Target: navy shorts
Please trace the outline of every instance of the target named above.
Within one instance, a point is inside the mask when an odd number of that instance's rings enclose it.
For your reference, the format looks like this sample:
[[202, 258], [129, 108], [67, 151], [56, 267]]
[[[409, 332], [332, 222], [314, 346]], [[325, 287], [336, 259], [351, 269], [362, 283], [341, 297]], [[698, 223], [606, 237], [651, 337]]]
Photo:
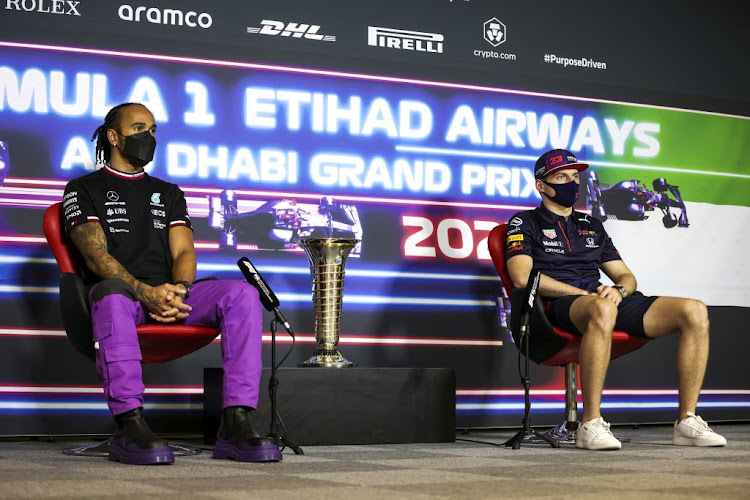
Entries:
[[[645, 296], [639, 292], [636, 293], [622, 300], [618, 307], [618, 312], [614, 330], [623, 331], [633, 336], [648, 338], [644, 330], [643, 319], [646, 313], [658, 296]], [[573, 302], [582, 295], [570, 295], [543, 301], [550, 322], [554, 325], [573, 334], [582, 335], [571, 320], [569, 314]]]

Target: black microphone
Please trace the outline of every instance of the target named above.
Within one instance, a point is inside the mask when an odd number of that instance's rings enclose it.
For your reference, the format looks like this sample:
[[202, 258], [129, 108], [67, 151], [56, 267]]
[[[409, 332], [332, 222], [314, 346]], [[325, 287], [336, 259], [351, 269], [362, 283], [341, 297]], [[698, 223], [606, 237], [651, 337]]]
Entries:
[[259, 272], [250, 261], [247, 257], [242, 257], [237, 263], [247, 282], [257, 289], [259, 293], [259, 298], [265, 309], [274, 313], [277, 319], [285, 328], [290, 335], [294, 338], [294, 333], [289, 323], [285, 318], [279, 309], [279, 301]]
[[520, 333], [522, 339], [527, 332], [530, 319], [533, 312], [534, 304], [538, 290], [541, 277], [541, 271], [535, 268], [532, 268], [529, 275], [522, 305], [522, 315]]

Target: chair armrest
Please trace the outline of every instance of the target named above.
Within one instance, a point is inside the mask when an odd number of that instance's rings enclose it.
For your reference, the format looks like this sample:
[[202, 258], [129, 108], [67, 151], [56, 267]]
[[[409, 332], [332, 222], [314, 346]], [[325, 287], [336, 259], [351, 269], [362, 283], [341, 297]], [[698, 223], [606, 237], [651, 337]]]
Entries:
[[[529, 356], [532, 361], [540, 363], [550, 358], [560, 351], [567, 343], [569, 339], [559, 335], [548, 319], [542, 303], [542, 299], [537, 294], [531, 316], [529, 328]], [[521, 313], [525, 289], [517, 289], [512, 291], [511, 302], [511, 331], [515, 343], [519, 348], [519, 334], [521, 323]]]
[[59, 281], [61, 314], [65, 331], [70, 342], [79, 352], [91, 360], [95, 359], [95, 352], [93, 340], [93, 330], [85, 285], [79, 275], [72, 273], [62, 273]]

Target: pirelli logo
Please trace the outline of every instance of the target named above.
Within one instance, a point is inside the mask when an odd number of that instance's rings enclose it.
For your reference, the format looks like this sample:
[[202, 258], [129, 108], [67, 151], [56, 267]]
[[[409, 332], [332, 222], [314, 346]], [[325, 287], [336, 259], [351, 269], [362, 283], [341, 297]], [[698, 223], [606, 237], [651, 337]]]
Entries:
[[507, 240], [510, 244], [510, 242], [523, 241], [524, 238], [523, 234], [515, 234], [517, 235], [512, 235], [508, 236]]
[[423, 32], [407, 30], [402, 30], [382, 27], [368, 26], [368, 45], [373, 46], [402, 50], [407, 50], [421, 52], [442, 53], [443, 49], [444, 35], [437, 33]]

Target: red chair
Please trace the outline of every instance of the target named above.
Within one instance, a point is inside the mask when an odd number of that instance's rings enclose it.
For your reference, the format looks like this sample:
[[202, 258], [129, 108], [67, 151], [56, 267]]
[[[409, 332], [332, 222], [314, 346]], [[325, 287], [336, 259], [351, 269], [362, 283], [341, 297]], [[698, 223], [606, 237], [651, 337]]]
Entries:
[[[68, 236], [63, 227], [61, 216], [62, 203], [55, 203], [46, 209], [43, 219], [43, 231], [60, 269], [61, 275], [59, 280], [62, 321], [69, 341], [82, 354], [91, 360], [95, 361], [95, 353], [89, 304], [83, 278], [84, 273], [88, 272], [80, 253]], [[138, 326], [137, 330], [143, 363], [158, 363], [173, 360], [191, 353], [211, 343], [219, 333], [217, 328], [165, 324], [148, 324]], [[107, 455], [108, 441], [99, 445], [80, 448], [75, 453], [65, 449], [66, 454], [84, 455]], [[173, 445], [173, 451], [179, 454], [195, 454], [197, 450], [190, 447]]]
[[[541, 365], [565, 367], [565, 407], [566, 421], [546, 433], [549, 437], [564, 442], [574, 442], [576, 431], [578, 427], [577, 414], [577, 382], [578, 360], [581, 338], [552, 325], [547, 317], [540, 300], [534, 303], [534, 310], [529, 328], [531, 333], [529, 348], [531, 360]], [[504, 257], [507, 224], [501, 224], [492, 229], [488, 238], [488, 247], [493, 262], [512, 304], [511, 310], [519, 310], [523, 290], [514, 291], [513, 283], [508, 272]], [[614, 331], [612, 335], [611, 360], [638, 349], [648, 342], [647, 338], [635, 337], [621, 331]], [[520, 325], [520, 316], [511, 314], [511, 331], [517, 332]]]

